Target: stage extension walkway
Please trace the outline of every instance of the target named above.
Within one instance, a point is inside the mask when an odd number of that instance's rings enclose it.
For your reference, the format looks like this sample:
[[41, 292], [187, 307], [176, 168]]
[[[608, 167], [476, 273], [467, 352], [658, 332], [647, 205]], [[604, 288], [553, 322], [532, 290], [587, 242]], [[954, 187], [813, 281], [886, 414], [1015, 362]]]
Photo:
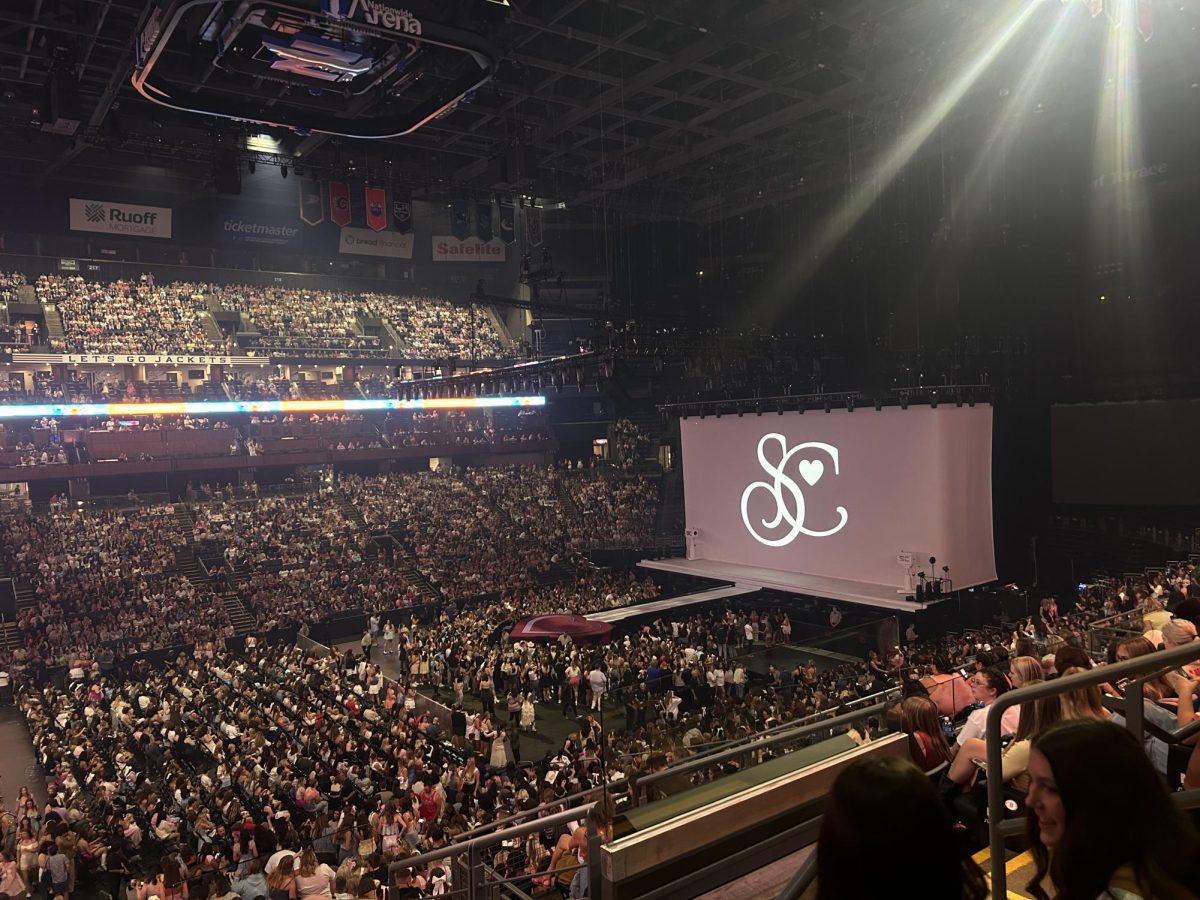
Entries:
[[632, 617], [649, 614], [666, 612], [681, 607], [717, 600], [751, 594], [758, 591], [759, 587], [747, 587], [731, 585], [701, 592], [620, 607], [586, 615], [589, 620], [610, 623], [616, 623]]

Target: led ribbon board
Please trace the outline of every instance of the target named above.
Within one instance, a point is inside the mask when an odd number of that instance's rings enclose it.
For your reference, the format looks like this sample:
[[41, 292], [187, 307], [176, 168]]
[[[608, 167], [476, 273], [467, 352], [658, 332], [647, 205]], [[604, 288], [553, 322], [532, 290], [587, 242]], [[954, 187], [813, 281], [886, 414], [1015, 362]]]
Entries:
[[325, 400], [204, 401], [165, 403], [106, 403], [0, 405], [0, 419], [51, 417], [191, 415], [210, 415], [264, 413], [327, 413], [384, 410], [455, 409], [489, 409], [545, 406], [545, 396], [521, 396], [517, 397], [441, 398], [404, 400], [398, 399]]

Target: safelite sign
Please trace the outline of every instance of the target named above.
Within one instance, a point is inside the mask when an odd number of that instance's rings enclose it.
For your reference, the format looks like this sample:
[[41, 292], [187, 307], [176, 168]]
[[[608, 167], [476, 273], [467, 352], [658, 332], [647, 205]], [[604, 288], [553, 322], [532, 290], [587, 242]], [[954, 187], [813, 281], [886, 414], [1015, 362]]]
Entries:
[[490, 262], [503, 263], [506, 258], [506, 246], [503, 240], [496, 238], [485, 242], [474, 236], [461, 240], [451, 236], [433, 236], [432, 241], [432, 262]]

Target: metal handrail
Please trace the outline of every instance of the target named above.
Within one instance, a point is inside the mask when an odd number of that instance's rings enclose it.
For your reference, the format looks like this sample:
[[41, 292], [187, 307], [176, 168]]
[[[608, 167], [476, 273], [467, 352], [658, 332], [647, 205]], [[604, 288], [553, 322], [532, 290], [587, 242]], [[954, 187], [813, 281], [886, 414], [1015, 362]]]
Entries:
[[817, 875], [818, 848], [814, 846], [813, 850], [800, 866], [775, 900], [799, 900], [815, 880]]
[[988, 771], [993, 774], [987, 780], [988, 818], [992, 891], [994, 896], [1006, 896], [1006, 862], [1004, 850], [1004, 836], [999, 826], [1003, 817], [1004, 803], [1004, 781], [998, 776], [1002, 769], [1001, 727], [1004, 711], [1022, 703], [1130, 677], [1135, 677], [1125, 692], [1125, 724], [1141, 744], [1143, 738], [1143, 695], [1141, 686], [1146, 678], [1164, 668], [1174, 668], [1200, 659], [1200, 640], [1188, 644], [1049, 681], [1034, 683], [1003, 694], [992, 703], [986, 718], [986, 750]]
[[869, 701], [886, 702], [882, 698], [886, 698], [902, 690], [898, 685], [879, 692], [849, 701], [843, 704], [774, 726], [764, 731], [711, 743], [705, 749], [682, 760], [678, 760], [671, 766], [693, 761], [716, 753], [726, 749], [733, 749], [734, 745], [755, 745], [763, 739], [787, 730], [830, 720], [843, 705], [849, 710]]
[[[688, 771], [711, 761], [710, 757], [727, 750], [761, 750], [765, 739], [789, 730], [812, 724], [828, 728], [833, 722], [833, 718], [820, 718], [831, 714], [831, 710], [821, 712], [750, 735], [721, 742], [695, 755], [674, 761], [667, 768], [637, 779], [643, 784], [677, 772], [686, 764], [690, 764]], [[453, 842], [458, 843], [539, 814], [549, 809], [561, 806], [568, 806], [606, 788], [610, 792], [626, 788], [631, 780], [624, 776], [610, 781], [604, 786], [597, 786], [569, 795], [475, 828], [458, 836]], [[849, 706], [879, 697], [887, 697], [897, 692], [900, 688], [889, 688], [888, 690], [851, 701]], [[869, 711], [855, 711], [855, 717], [873, 714]], [[874, 709], [881, 704], [886, 711], [886, 701], [881, 700], [869, 709]]]
[[733, 758], [749, 751], [767, 750], [789, 741], [825, 730], [851, 724], [865, 717], [885, 712], [888, 704], [881, 702], [871, 706], [816, 723], [773, 736], [744, 747], [734, 747], [703, 757], [688, 759], [678, 765], [647, 774], [639, 779], [639, 785], [648, 784], [670, 775], [683, 774]]
[[482, 835], [462, 843], [454, 844], [398, 860], [405, 867], [417, 867], [430, 863], [451, 860], [465, 855], [471, 878], [468, 888], [470, 900], [481, 900], [483, 887], [481, 851], [506, 840], [519, 839], [548, 827], [557, 827], [582, 819], [586, 819], [589, 839], [588, 865], [591, 872], [591, 889], [588, 896], [599, 897], [599, 852], [600, 838], [593, 815], [599, 808], [598, 800], [591, 803], [506, 829], [489, 835]]

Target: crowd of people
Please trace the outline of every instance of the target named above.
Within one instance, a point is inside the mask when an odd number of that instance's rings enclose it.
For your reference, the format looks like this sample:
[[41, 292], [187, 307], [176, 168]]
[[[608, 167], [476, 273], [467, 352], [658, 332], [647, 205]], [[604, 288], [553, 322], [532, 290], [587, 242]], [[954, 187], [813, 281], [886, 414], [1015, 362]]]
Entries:
[[[578, 518], [567, 515], [554, 497], [561, 474], [549, 469], [509, 467], [395, 474], [376, 477], [345, 476], [343, 482], [280, 496], [186, 491], [191, 524], [183, 527], [171, 505], [109, 512], [57, 507], [48, 515], [27, 513], [0, 519], [0, 537], [6, 542], [0, 570], [32, 589], [36, 603], [21, 610], [19, 664], [36, 657], [47, 663], [94, 655], [101, 644], [118, 654], [219, 637], [228, 632], [228, 619], [216, 593], [231, 589], [240, 594], [260, 630], [317, 622], [345, 608], [381, 612], [413, 605], [421, 592], [395, 563], [395, 553], [410, 554], [417, 571], [452, 601], [536, 588], [551, 580], [571, 577], [577, 570], [574, 547], [621, 544], [632, 535], [648, 534], [653, 520], [653, 491], [645, 489], [639, 515], [581, 497]], [[180, 561], [192, 555], [206, 564], [213, 579], [194, 584], [180, 575]], [[401, 550], [389, 539], [377, 542], [371, 537], [389, 530], [401, 537]], [[189, 621], [184, 607], [192, 602], [206, 614]], [[554, 516], [536, 515], [544, 499]]]
[[513, 353], [506, 346], [491, 316], [482, 308], [473, 304], [468, 307], [457, 306], [439, 298], [423, 296], [406, 296], [367, 293], [360, 298], [366, 314], [385, 320], [399, 336], [401, 346], [410, 358], [435, 360], [449, 358], [490, 360], [511, 357]]
[[226, 285], [216, 289], [217, 300], [223, 310], [244, 313], [260, 333], [254, 338], [254, 346], [266, 350], [291, 348], [376, 350], [382, 346], [378, 337], [364, 334], [358, 321], [361, 305], [360, 297], [352, 292], [256, 285]]
[[125, 511], [86, 511], [61, 507], [49, 515], [17, 513], [0, 517], [0, 568], [33, 592], [33, 604], [17, 610], [17, 624], [22, 644], [13, 650], [10, 666], [16, 670], [82, 660], [95, 661], [102, 648], [113, 654], [132, 653], [179, 644], [219, 639], [232, 634], [227, 613], [209, 585], [193, 583], [178, 573], [176, 554], [184, 540], [175, 527], [173, 508], [165, 505]]
[[[66, 877], [103, 879], [140, 864], [153, 879], [175, 878], [245, 893], [267, 861], [280, 883], [303, 878], [353, 891], [378, 884], [428, 890], [447, 883], [450, 865], [404, 866], [405, 857], [445, 846], [477, 826], [613, 780], [624, 785], [714, 743], [752, 735], [901, 685], [905, 696], [889, 716], [893, 728], [909, 734], [914, 773], [947, 764], [934, 827], [952, 823], [946, 794], [973, 790], [988, 707], [1008, 689], [1091, 667], [1078, 632], [1104, 613], [1107, 597], [1083, 597], [1075, 612], [1038, 616], [1033, 636], [992, 629], [972, 635], [911, 642], [905, 649], [830, 668], [807, 663], [751, 676], [747, 662], [756, 649], [791, 641], [789, 611], [737, 605], [680, 610], [593, 647], [511, 640], [497, 626], [524, 616], [562, 611], [589, 612], [654, 598], [653, 582], [595, 571], [572, 582], [512, 588], [475, 603], [447, 603], [432, 618], [372, 616], [365, 655], [319, 656], [297, 647], [251, 643], [237, 654], [206, 644], [167, 667], [135, 663], [124, 679], [81, 667], [65, 690], [29, 688], [21, 699], [69, 829], [113, 854], [122, 866], [101, 869], [85, 853], [66, 869]], [[1049, 783], [1066, 779], [1050, 743], [1064, 728], [1112, 728], [1097, 687], [1023, 705], [1004, 721], [1013, 737], [1001, 776], [1020, 787], [1032, 812], [1031, 835], [1048, 848], [1057, 840]], [[232, 562], [280, 560], [310, 573], [301, 536], [318, 545], [353, 528], [331, 508], [294, 507], [272, 500], [248, 518], [213, 507], [198, 534], [251, 535], [226, 547]], [[1117, 592], [1117, 604], [1161, 634], [1122, 640], [1111, 649], [1114, 660], [1139, 655], [1154, 637], [1168, 647], [1196, 639], [1188, 575], [1166, 573], [1160, 583]], [[488, 860], [499, 873], [531, 877], [540, 888], [570, 885], [571, 840], [566, 830], [534, 835]], [[971, 668], [972, 706], [957, 739], [948, 742], [937, 705], [919, 688], [918, 674]], [[1163, 704], [1174, 693], [1174, 721], [1190, 720], [1199, 671], [1148, 684], [1147, 703]], [[529, 737], [548, 709], [561, 710], [579, 729], [547, 751]], [[825, 854], [832, 859], [851, 826], [829, 818]], [[397, 679], [384, 679], [371, 648], [399, 661]], [[899, 792], [916, 783], [900, 769], [876, 775]], [[1157, 622], [1154, 587], [1175, 606], [1175, 619]], [[867, 896], [829, 892], [852, 876], [826, 873], [820, 896]], [[625, 708], [602, 729], [596, 712], [606, 699]], [[448, 717], [418, 700], [418, 690], [451, 707]], [[161, 872], [161, 857], [182, 858], [185, 868]], [[1045, 865], [1058, 886], [1073, 876]], [[958, 851], [942, 860], [942, 868], [957, 866]], [[1154, 753], [1137, 764], [1154, 772]]]
[[208, 313], [204, 297], [208, 286], [181, 282], [158, 286], [151, 281], [118, 281], [107, 284], [89, 283], [80, 276], [42, 275], [35, 286], [40, 302], [55, 305], [62, 322], [63, 336], [49, 339], [50, 349], [56, 352], [87, 353], [222, 353], [228, 350], [226, 342], [214, 340], [205, 330], [203, 318]]
[[[255, 336], [247, 348], [264, 352], [293, 350], [302, 356], [340, 351], [355, 357], [398, 355], [415, 359], [440, 360], [450, 358], [492, 360], [514, 356], [491, 313], [478, 305], [458, 306], [440, 297], [373, 293], [260, 285], [212, 285], [186, 282], [156, 283], [149, 274], [136, 281], [91, 282], [78, 275], [49, 274], [38, 276], [34, 286], [40, 302], [53, 305], [62, 319], [63, 337], [46, 338], [52, 351], [79, 353], [173, 353], [214, 354], [230, 352], [235, 334], [223, 335], [214, 321], [205, 321], [208, 294], [213, 294], [220, 309], [245, 315], [241, 329]], [[382, 318], [399, 343], [390, 350], [379, 335], [365, 332], [361, 318]], [[0, 301], [12, 299], [24, 279], [18, 272], [0, 274]], [[11, 343], [41, 343], [40, 326], [36, 332], [23, 328], [13, 330]]]
[[[822, 839], [820, 896], [866, 896], [836, 861], [859, 851], [862, 827], [836, 812], [866, 807], [873, 791], [909, 792], [922, 829], [936, 835], [978, 806], [990, 707], [1007, 691], [1102, 665], [1085, 650], [1092, 622], [1122, 617], [1129, 631], [1107, 648], [1110, 663], [1197, 641], [1200, 597], [1188, 565], [1133, 583], [1097, 582], [1065, 610], [1051, 597], [1015, 625], [923, 640], [910, 630], [902, 646], [842, 664], [755, 665], [755, 652], [792, 643], [790, 608], [740, 604], [681, 607], [593, 646], [513, 640], [504, 626], [530, 615], [597, 612], [659, 597], [654, 581], [590, 568], [584, 550], [641, 546], [653, 536], [656, 484], [649, 479], [527, 466], [353, 476], [292, 495], [188, 498], [189, 527], [170, 505], [100, 513], [59, 504], [50, 514], [0, 517], [0, 568], [33, 594], [17, 615], [21, 646], [4, 662], [21, 684], [20, 702], [50, 783], [51, 805], [15, 816], [16, 874], [65, 897], [86, 885], [112, 890], [127, 875], [142, 878], [139, 900], [186, 885], [205, 896], [369, 896], [381, 884], [406, 897], [450, 889], [452, 865], [405, 865], [414, 853], [439, 850], [476, 827], [614, 781], [625, 785], [701, 749], [844, 708], [892, 689], [903, 693], [885, 727], [908, 734], [911, 762], [862, 767], [835, 788]], [[1023, 704], [1005, 715], [1002, 779], [1026, 807], [1039, 879], [1062, 891], [1192, 884], [1196, 871], [1163, 863], [1144, 873], [1136, 853], [1112, 851], [1094, 878], [1060, 861], [1079, 827], [1064, 809], [1090, 809], [1070, 755], [1083, 746], [1136, 772], [1145, 804], [1166, 794], [1161, 785], [1200, 788], [1200, 749], [1169, 745], [1162, 734], [1195, 721], [1200, 666], [1152, 677], [1143, 688], [1146, 744], [1128, 753], [1103, 696], [1123, 697], [1125, 684], [1112, 683]], [[221, 595], [240, 594], [259, 633], [316, 623], [341, 610], [363, 610], [370, 618], [362, 653], [324, 655], [289, 644], [237, 641]], [[570, 865], [586, 853], [569, 830], [548, 829], [488, 857], [497, 873], [529, 877], [538, 889], [576, 890]], [[415, 412], [386, 418], [388, 440], [428, 434], [493, 435], [491, 420], [471, 414]], [[950, 845], [930, 840], [930, 865], [953, 871], [960, 896], [975, 896], [977, 871]], [[339, 419], [256, 415], [251, 428], [333, 426], [347, 436], [362, 420], [348, 413]], [[919, 680], [966, 670], [970, 703], [950, 703]], [[395, 546], [442, 595], [430, 605], [392, 557]], [[578, 725], [561, 745], [532, 738], [551, 714]], [[136, 653], [185, 643], [195, 650], [171, 662], [150, 664]], [[64, 687], [45, 687], [44, 669], [61, 663], [68, 670]], [[193, 554], [205, 564], [205, 578], [181, 575], [180, 562]], [[373, 651], [398, 661], [398, 677], [387, 680]], [[1182, 825], [1175, 838], [1187, 850], [1190, 832]], [[868, 722], [861, 740], [885, 725]]]

